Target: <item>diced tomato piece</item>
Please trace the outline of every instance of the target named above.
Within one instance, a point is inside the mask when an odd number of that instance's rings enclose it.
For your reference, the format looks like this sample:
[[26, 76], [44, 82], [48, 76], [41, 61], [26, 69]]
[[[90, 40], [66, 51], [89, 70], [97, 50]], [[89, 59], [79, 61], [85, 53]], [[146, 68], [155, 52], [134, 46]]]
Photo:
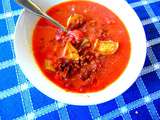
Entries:
[[77, 43], [80, 43], [84, 37], [83, 31], [82, 33], [80, 30], [72, 30], [74, 31], [69, 31], [68, 33], [70, 37], [74, 38]]
[[57, 32], [55, 36], [55, 40], [59, 41], [64, 39], [66, 36], [66, 32], [65, 32], [61, 30], [57, 30]]

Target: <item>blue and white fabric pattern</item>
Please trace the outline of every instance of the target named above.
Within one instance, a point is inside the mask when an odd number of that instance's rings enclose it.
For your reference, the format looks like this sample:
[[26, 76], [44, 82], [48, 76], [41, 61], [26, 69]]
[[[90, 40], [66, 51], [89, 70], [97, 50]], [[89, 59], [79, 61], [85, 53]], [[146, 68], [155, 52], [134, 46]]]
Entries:
[[49, 98], [36, 89], [27, 79], [16, 62], [16, 58], [13, 45], [15, 28], [16, 23], [19, 16], [22, 12], [22, 8], [16, 4], [15, 0], [0, 0], [0, 120], [33, 120], [37, 119], [38, 120], [108, 120], [112, 119], [119, 120], [160, 120], [160, 0], [126, 0], [136, 12], [140, 19], [144, 27], [146, 33], [147, 41], [147, 55], [144, 67], [140, 75], [137, 80], [126, 92], [114, 99], [105, 103], [91, 106], [76, 106], [64, 104]]

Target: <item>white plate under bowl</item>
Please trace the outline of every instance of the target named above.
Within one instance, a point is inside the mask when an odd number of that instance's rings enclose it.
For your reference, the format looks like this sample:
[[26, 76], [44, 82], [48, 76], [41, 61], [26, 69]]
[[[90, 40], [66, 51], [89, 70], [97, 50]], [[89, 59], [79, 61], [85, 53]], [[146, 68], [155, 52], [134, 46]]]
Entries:
[[[29, 80], [36, 88], [49, 97], [65, 103], [76, 105], [90, 105], [102, 103], [110, 100], [116, 97], [121, 94], [125, 91], [134, 83], [140, 72], [143, 67], [144, 61], [145, 61], [146, 51], [146, 39], [143, 27], [139, 19], [134, 11], [125, 1], [126, 0], [93, 0], [105, 6], [115, 13], [122, 21], [126, 27], [128, 31], [130, 37], [131, 45], [131, 55], [128, 66], [127, 67], [121, 76], [112, 84], [99, 92], [83, 94], [77, 93], [66, 92], [66, 91], [60, 88], [53, 83], [49, 82], [47, 79], [40, 70], [34, 58], [32, 51], [32, 36], [33, 30], [36, 24], [39, 19], [39, 17], [33, 15], [26, 11], [23, 12], [18, 21], [16, 27], [14, 46], [15, 46], [16, 59], [20, 66], [22, 70]], [[61, 2], [66, 1], [64, 0], [32, 0], [35, 2], [45, 10], [47, 10], [51, 7]]]

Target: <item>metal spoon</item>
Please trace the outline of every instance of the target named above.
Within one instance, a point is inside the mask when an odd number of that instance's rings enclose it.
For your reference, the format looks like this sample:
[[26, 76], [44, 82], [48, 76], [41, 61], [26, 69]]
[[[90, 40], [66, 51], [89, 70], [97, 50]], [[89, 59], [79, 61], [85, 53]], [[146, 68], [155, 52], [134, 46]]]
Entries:
[[36, 14], [37, 15], [42, 17], [48, 20], [55, 25], [60, 28], [64, 31], [67, 31], [65, 27], [57, 21], [51, 17], [46, 13], [37, 5], [32, 1], [30, 0], [16, 0], [16, 2], [20, 4], [20, 5], [24, 7], [28, 10]]

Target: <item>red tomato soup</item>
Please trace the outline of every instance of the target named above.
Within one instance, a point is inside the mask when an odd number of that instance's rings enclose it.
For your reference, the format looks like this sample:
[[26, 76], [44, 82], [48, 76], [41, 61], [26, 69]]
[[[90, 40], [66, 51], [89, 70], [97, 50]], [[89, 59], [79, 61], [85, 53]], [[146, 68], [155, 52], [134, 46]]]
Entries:
[[33, 48], [33, 53], [36, 61], [39, 67], [42, 72], [49, 80], [65, 90], [70, 92], [87, 93], [92, 92], [96, 92], [102, 90], [114, 82], [124, 71], [128, 63], [130, 57], [131, 49], [130, 39], [127, 31], [124, 25], [118, 17], [111, 11], [105, 7], [99, 4], [93, 2], [85, 1], [73, 1], [71, 2], [65, 2], [52, 7], [48, 10], [48, 14], [52, 17], [57, 20], [66, 27], [67, 31], [68, 32], [64, 32], [56, 27], [48, 21], [42, 18], [38, 22], [34, 30], [33, 35], [33, 40], [32, 44]]

